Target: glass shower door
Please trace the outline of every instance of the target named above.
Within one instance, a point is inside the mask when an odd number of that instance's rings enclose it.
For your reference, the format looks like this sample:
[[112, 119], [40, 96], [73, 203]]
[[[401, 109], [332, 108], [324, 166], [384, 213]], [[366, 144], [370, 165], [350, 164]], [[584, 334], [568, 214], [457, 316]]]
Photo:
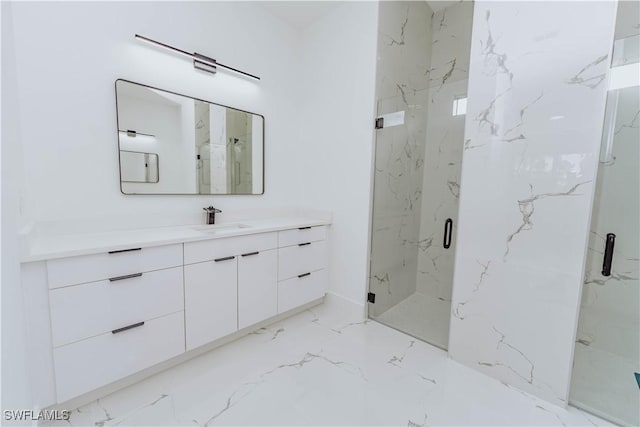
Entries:
[[375, 297], [375, 301], [369, 307], [369, 316], [393, 327], [412, 333], [416, 326], [416, 319], [408, 313], [400, 313], [392, 318], [381, 317], [388, 311], [415, 293], [418, 264], [418, 248], [422, 198], [422, 185], [426, 136], [427, 90], [378, 100], [376, 116], [383, 119], [378, 124], [376, 132], [370, 270], [369, 284], [370, 300]]
[[[466, 82], [460, 82], [430, 93], [427, 89], [409, 92], [403, 95], [380, 100], [377, 107], [377, 117], [382, 118], [381, 128], [376, 130], [375, 167], [369, 287], [370, 293], [369, 315], [373, 319], [442, 348], [448, 346], [451, 289], [453, 270], [454, 223], [457, 211], [459, 172], [459, 166], [463, 141], [464, 116], [453, 116], [449, 110], [431, 112], [431, 105], [439, 106], [441, 96], [450, 101]], [[427, 126], [427, 111], [434, 121]], [[444, 134], [445, 138], [429, 138], [440, 133]]]
[[473, 15], [473, 2], [454, 2], [432, 10], [433, 2], [396, 1], [379, 3], [377, 76], [376, 81], [377, 117], [382, 119], [376, 132], [369, 280], [369, 317], [441, 348], [447, 348], [450, 322], [454, 264], [455, 238], [460, 188], [461, 165], [464, 139], [469, 61]]
[[[636, 69], [635, 84], [609, 91], [592, 219], [584, 285], [576, 344], [570, 397], [572, 404], [623, 425], [640, 425], [640, 285], [639, 280], [640, 200], [640, 90]], [[611, 78], [612, 85], [616, 85], [618, 75], [625, 70], [617, 67], [631, 66], [638, 61], [639, 36], [616, 40]], [[624, 55], [625, 46], [634, 45], [635, 59], [628, 61], [630, 55]]]

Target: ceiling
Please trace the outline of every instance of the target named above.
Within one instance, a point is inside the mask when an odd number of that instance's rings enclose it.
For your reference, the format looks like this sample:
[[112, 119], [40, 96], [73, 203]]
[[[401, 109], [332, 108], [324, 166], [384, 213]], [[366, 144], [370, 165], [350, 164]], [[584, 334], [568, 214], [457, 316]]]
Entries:
[[303, 1], [261, 1], [256, 3], [277, 17], [297, 29], [302, 29], [310, 25], [315, 21], [336, 7], [345, 2], [342, 1]]
[[[256, 3], [281, 20], [287, 23], [298, 30], [304, 29], [336, 7], [346, 2], [344, 1], [335, 1], [331, 0], [327, 1], [303, 0], [292, 0], [288, 1], [260, 1]], [[433, 12], [436, 12], [464, 0], [428, 0], [427, 2]]]

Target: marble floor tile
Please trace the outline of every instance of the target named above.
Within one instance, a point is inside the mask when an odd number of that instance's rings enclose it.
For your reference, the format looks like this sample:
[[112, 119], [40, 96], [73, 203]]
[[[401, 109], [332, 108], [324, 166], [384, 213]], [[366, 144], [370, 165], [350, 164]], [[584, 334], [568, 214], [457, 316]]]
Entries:
[[385, 324], [419, 338], [437, 346], [446, 349], [448, 344], [449, 324], [451, 305], [450, 301], [445, 301], [417, 292], [407, 298], [380, 315], [376, 319]]
[[52, 425], [93, 426], [125, 425], [130, 426], [166, 425], [176, 426], [251, 425], [386, 425], [409, 426], [453, 425], [609, 425], [605, 421], [574, 408], [562, 409], [450, 360], [444, 351], [374, 321], [362, 319], [362, 312], [334, 302], [321, 305], [279, 322], [84, 406], [73, 410], [70, 421]]
[[596, 413], [601, 412], [609, 414], [615, 414], [620, 424], [635, 426], [640, 425], [640, 394], [633, 372], [640, 372], [640, 361], [622, 357], [599, 348], [578, 343], [575, 348], [574, 367], [572, 375], [572, 387], [570, 395], [571, 401]]

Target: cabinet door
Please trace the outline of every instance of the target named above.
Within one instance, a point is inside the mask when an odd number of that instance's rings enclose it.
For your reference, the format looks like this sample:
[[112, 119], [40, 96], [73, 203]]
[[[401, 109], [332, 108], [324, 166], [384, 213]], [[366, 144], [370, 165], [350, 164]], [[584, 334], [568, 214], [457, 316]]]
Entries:
[[240, 329], [252, 325], [277, 314], [277, 250], [268, 250], [257, 253], [250, 253], [239, 257], [238, 264], [238, 317]]
[[190, 350], [232, 333], [238, 330], [237, 317], [237, 264], [236, 257], [227, 257], [220, 260], [189, 265], [184, 267], [185, 283], [185, 307], [186, 349]]

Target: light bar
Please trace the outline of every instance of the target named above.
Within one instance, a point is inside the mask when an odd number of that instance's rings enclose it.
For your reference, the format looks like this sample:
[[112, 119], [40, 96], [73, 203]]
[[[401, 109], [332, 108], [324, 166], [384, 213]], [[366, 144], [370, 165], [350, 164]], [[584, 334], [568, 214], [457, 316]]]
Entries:
[[163, 48], [193, 60], [194, 68], [213, 74], [217, 72], [217, 66], [228, 70], [260, 81], [260, 77], [220, 63], [214, 59], [204, 55], [195, 52], [191, 53], [183, 50], [138, 34], [135, 34], [135, 39], [149, 43], [155, 46]]
[[155, 135], [148, 134], [135, 131], [136, 130], [132, 130], [126, 129], [128, 130], [119, 130], [119, 133], [123, 133], [130, 137], [136, 137], [139, 135], [151, 137], [155, 138]]

